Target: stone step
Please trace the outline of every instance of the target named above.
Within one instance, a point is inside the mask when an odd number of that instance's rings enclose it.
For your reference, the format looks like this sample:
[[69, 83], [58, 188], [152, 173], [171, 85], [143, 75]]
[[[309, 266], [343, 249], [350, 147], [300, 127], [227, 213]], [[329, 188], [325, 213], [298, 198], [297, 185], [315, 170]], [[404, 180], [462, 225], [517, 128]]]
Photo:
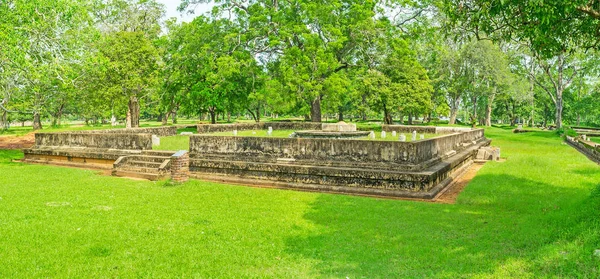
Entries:
[[125, 163], [125, 166], [134, 166], [139, 167], [154, 168], [158, 169], [162, 164], [164, 162], [152, 162], [144, 161], [130, 160]]
[[136, 178], [145, 179], [153, 181], [156, 181], [169, 178], [168, 177], [168, 175], [161, 174], [155, 173], [145, 173], [132, 171], [124, 170], [115, 170], [117, 171], [113, 171], [113, 176], [124, 177]]
[[170, 157], [160, 156], [132, 156], [127, 158], [127, 161], [136, 161], [149, 162], [162, 163], [166, 160], [170, 159]]
[[138, 172], [143, 173], [156, 174], [160, 173], [160, 170], [157, 168], [143, 167], [128, 165], [122, 165], [124, 166], [120, 166], [115, 170], [120, 171], [125, 171]]
[[151, 150], [145, 150], [141, 152], [143, 153], [142, 154], [146, 156], [154, 156], [167, 157], [171, 157], [172, 155], [176, 153], [176, 151], [169, 151]]

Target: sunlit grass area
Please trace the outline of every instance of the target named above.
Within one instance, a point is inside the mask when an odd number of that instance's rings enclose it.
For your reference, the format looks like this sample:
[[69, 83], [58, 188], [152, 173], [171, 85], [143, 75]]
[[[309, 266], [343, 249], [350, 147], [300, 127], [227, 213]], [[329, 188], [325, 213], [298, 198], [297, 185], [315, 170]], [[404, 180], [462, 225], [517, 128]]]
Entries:
[[176, 136], [161, 137], [160, 140], [160, 145], [157, 146], [153, 146], [152, 150], [165, 150], [170, 151], [189, 150], [189, 138], [191, 137], [187, 136], [178, 135]]
[[552, 132], [512, 133], [510, 129], [490, 128], [485, 133], [501, 149], [506, 161], [487, 163], [454, 204], [440, 204], [246, 187], [204, 182], [195, 180], [176, 186], [161, 182], [138, 181], [101, 175], [94, 171], [10, 162], [23, 156], [20, 151], [0, 151], [0, 278], [64, 277], [81, 278], [115, 277], [278, 278], [599, 278], [600, 259], [593, 253], [600, 245], [600, 167], [563, 142]]

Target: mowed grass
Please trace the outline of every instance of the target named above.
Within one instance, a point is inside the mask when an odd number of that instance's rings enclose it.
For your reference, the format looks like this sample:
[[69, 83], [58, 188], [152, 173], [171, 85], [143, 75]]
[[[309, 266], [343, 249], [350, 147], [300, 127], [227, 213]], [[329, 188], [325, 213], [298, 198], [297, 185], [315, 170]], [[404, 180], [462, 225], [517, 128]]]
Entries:
[[161, 137], [160, 140], [160, 145], [152, 147], [153, 150], [165, 150], [170, 151], [189, 150], [189, 136], [176, 135], [176, 136]]
[[126, 277], [162, 278], [169, 277], [223, 278], [599, 278], [600, 259], [593, 252], [600, 247], [600, 167], [562, 142], [552, 131], [514, 134], [508, 129], [492, 128], [485, 131], [508, 161], [487, 163], [453, 205], [245, 187], [203, 182], [194, 180], [178, 186], [169, 186], [164, 182], [137, 181], [100, 175], [93, 171], [9, 162], [22, 156], [19, 151], [0, 151], [0, 278], [58, 277], [85, 278]]

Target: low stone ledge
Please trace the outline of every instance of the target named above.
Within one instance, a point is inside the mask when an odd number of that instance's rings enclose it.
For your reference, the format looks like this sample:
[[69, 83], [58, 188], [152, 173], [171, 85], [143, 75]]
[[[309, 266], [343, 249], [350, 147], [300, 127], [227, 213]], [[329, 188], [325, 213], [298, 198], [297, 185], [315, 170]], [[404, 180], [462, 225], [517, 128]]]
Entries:
[[100, 134], [96, 133], [35, 133], [35, 143], [34, 148], [47, 147], [93, 148], [110, 149], [139, 150], [148, 150], [152, 149], [152, 134], [129, 134], [107, 133]]
[[394, 131], [398, 133], [411, 133], [415, 131], [420, 134], [424, 133], [433, 134], [447, 134], [468, 132], [474, 130], [478, 130], [478, 129], [455, 127], [448, 127], [426, 126], [399, 125], [382, 125], [382, 131], [390, 132]]
[[212, 133], [221, 132], [226, 132], [236, 130], [240, 131], [251, 130], [265, 130], [271, 127], [275, 130], [322, 130], [322, 124], [313, 122], [262, 122], [260, 123], [244, 123], [222, 124], [203, 124], [197, 125], [197, 132], [200, 134]]
[[[102, 130], [89, 130], [79, 131], [76, 133], [99, 134], [148, 134], [155, 135], [160, 137], [177, 135], [177, 126], [163, 126], [159, 127], [153, 127], [131, 128], [108, 129]], [[68, 131], [63, 133], [69, 133]]]
[[591, 142], [584, 141], [580, 141], [574, 138], [566, 136], [566, 142], [580, 152], [585, 155], [591, 160], [599, 164], [600, 164], [600, 148], [598, 144]]

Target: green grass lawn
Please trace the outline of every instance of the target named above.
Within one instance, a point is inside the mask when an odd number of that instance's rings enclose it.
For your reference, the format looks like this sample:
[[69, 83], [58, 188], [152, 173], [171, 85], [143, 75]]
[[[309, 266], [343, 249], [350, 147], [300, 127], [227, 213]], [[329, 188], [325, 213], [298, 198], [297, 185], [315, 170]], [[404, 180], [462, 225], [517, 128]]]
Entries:
[[600, 137], [594, 137], [589, 139], [592, 141], [598, 143], [600, 143]]
[[193, 181], [177, 186], [169, 186], [164, 182], [137, 181], [100, 175], [93, 171], [50, 166], [30, 165], [9, 161], [23, 156], [20, 151], [0, 151], [0, 278], [63, 277], [79, 278], [134, 277], [158, 278], [173, 277], [220, 278], [564, 278], [599, 278], [600, 258], [592, 254], [600, 247], [600, 167], [561, 141], [553, 132], [512, 133], [509, 129], [492, 128], [485, 131], [508, 161], [487, 163], [453, 205], [245, 187]]
[[152, 149], [155, 150], [180, 151], [178, 150], [189, 150], [189, 136], [185, 136], [178, 135], [176, 136], [161, 137], [160, 139], [161, 143], [159, 146], [153, 146]]

